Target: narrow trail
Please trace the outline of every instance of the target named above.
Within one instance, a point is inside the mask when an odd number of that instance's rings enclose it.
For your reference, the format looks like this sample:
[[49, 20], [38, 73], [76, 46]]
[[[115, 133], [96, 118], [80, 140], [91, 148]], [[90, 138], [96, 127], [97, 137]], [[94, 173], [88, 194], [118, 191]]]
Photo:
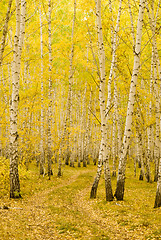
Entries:
[[[55, 228], [54, 216], [50, 212], [48, 208], [47, 198], [53, 190], [58, 189], [63, 186], [67, 186], [73, 183], [79, 174], [72, 177], [65, 183], [52, 188], [53, 189], [48, 189], [42, 192], [39, 192], [27, 199], [22, 199], [18, 201], [14, 200], [10, 200], [10, 206], [11, 206], [9, 210], [0, 209], [0, 236], [2, 236], [2, 239], [8, 240], [13, 239], [17, 240], [22, 239], [22, 240], [26, 239], [37, 239], [41, 240], [42, 239], [46, 240], [51, 239], [64, 239]], [[71, 239], [70, 237], [65, 239]]]
[[[113, 215], [109, 212], [103, 212], [99, 209], [94, 209], [93, 206], [92, 201], [94, 200], [85, 199], [84, 197], [87, 193], [88, 192], [89, 194], [90, 189], [83, 189], [85, 190], [81, 191], [75, 199], [74, 202], [75, 207], [78, 207], [79, 211], [84, 211], [89, 219], [89, 221], [98, 226], [98, 229], [102, 229], [105, 231], [104, 232], [108, 233], [109, 239], [120, 240], [130, 240], [132, 239], [137, 240], [141, 240], [145, 239], [144, 236], [145, 236], [143, 231], [142, 233], [141, 230], [138, 234], [137, 229], [135, 232], [134, 230], [130, 231], [124, 226], [120, 226], [117, 222], [117, 218], [116, 220]], [[92, 237], [89, 239], [93, 239]], [[103, 238], [101, 239], [106, 239], [104, 238]]]
[[[49, 189], [47, 189], [42, 192], [38, 192], [27, 199], [22, 199], [18, 201], [10, 200], [10, 204], [11, 208], [8, 210], [0, 209], [0, 239], [5, 240], [32, 240], [36, 239], [40, 240], [65, 239], [85, 239], [90, 240], [103, 239], [126, 240], [130, 239], [141, 240], [145, 239], [144, 231], [133, 230], [129, 231], [125, 226], [120, 226], [114, 216], [110, 211], [105, 212], [98, 208], [93, 207], [97, 200], [89, 200], [89, 194], [92, 181], [88, 182], [86, 187], [77, 190], [77, 180], [82, 181], [79, 172], [76, 172], [71, 178]], [[90, 174], [90, 170], [86, 169], [81, 172], [81, 174]], [[60, 227], [63, 218], [65, 227]], [[71, 226], [76, 221], [75, 227], [71, 228]], [[72, 189], [74, 183], [76, 186], [75, 190]], [[100, 236], [102, 229], [105, 234]], [[77, 230], [82, 231], [80, 235]]]

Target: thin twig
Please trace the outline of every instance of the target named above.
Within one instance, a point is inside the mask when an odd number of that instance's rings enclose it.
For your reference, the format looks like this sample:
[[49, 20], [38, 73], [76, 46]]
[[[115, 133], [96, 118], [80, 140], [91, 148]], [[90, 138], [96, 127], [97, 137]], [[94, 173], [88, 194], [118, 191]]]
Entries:
[[101, 126], [101, 122], [94, 113], [90, 108], [89, 106], [88, 108], [92, 114], [96, 119]]

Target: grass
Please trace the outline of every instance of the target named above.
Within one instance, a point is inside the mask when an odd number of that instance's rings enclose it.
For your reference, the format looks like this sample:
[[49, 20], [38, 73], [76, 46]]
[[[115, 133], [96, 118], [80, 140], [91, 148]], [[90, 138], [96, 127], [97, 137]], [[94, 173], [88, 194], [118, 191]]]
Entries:
[[[24, 169], [20, 169], [21, 190], [23, 199], [10, 200], [5, 190], [0, 200], [0, 206], [6, 205], [11, 208], [7, 210], [0, 209], [0, 239], [4, 240], [15, 239], [31, 239], [85, 239], [97, 240], [105, 239], [107, 240], [114, 239], [161, 239], [161, 208], [155, 209], [153, 208], [156, 190], [156, 183], [148, 183], [138, 180], [138, 172], [136, 178], [133, 177], [133, 167], [128, 163], [126, 175], [126, 180], [124, 201], [105, 202], [104, 177], [101, 178], [96, 199], [89, 200], [91, 186], [96, 172], [96, 166], [91, 165], [86, 168], [71, 168], [68, 166], [63, 167], [63, 176], [60, 178], [56, 177], [57, 173], [57, 165], [54, 166], [54, 174], [50, 181], [46, 175], [45, 177], [39, 176], [39, 171], [37, 167], [32, 164], [27, 173]], [[112, 186], [114, 192], [116, 185], [116, 178], [112, 178]]]

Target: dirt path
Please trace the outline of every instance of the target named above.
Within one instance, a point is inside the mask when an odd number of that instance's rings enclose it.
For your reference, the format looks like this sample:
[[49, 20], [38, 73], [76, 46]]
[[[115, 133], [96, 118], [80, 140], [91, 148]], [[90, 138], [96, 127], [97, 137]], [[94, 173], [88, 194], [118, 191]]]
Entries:
[[[80, 174], [78, 171], [74, 176], [58, 185], [44, 191], [36, 193], [28, 199], [22, 199], [17, 201], [13, 200], [10, 200], [10, 209], [6, 210], [0, 208], [0, 239], [5, 240], [32, 240], [36, 239], [40, 240], [61, 239], [85, 239], [89, 240], [104, 239], [124, 240], [128, 239], [143, 240], [146, 229], [140, 231], [127, 229], [126, 226], [120, 226], [117, 221], [113, 213], [103, 211], [95, 206], [97, 200], [90, 200], [88, 196], [89, 195], [91, 183], [85, 188], [75, 190], [71, 187], [79, 180], [80, 182]], [[89, 172], [86, 168], [81, 174]]]
[[[79, 211], [83, 211], [87, 216], [89, 219], [89, 221], [98, 226], [98, 231], [102, 229], [103, 229], [105, 233], [108, 233], [109, 239], [120, 240], [133, 240], [131, 239], [137, 240], [141, 240], [145, 239], [145, 234], [144, 234], [146, 230], [144, 232], [136, 230], [132, 230], [130, 231], [124, 226], [120, 226], [117, 221], [117, 220], [114, 216], [110, 211], [108, 212], [101, 211], [100, 209], [94, 209], [93, 206], [93, 202], [94, 200], [85, 199], [84, 197], [87, 193], [88, 192], [89, 194], [90, 189], [84, 189], [84, 190], [80, 192], [74, 201], [75, 207], [78, 206]], [[90, 236], [92, 237], [88, 239], [94, 239], [94, 236]], [[101, 237], [103, 238], [101, 239], [107, 239], [105, 238]]]
[[[46, 240], [51, 239], [64, 239], [60, 234], [59, 236], [59, 231], [56, 230], [55, 225], [54, 217], [51, 213], [48, 207], [47, 199], [51, 192], [56, 189], [59, 189], [60, 187], [67, 186], [73, 183], [79, 174], [72, 176], [71, 179], [64, 183], [52, 188], [53, 189], [48, 189], [42, 192], [38, 192], [28, 199], [22, 199], [17, 201], [15, 200], [8, 200], [9, 205], [9, 209], [0, 209], [0, 239], [7, 240], [13, 239], [17, 240], [21, 239], [24, 240], [37, 239], [41, 240], [42, 239]], [[1, 201], [1, 206], [4, 205]], [[70, 237], [65, 239], [71, 239]]]

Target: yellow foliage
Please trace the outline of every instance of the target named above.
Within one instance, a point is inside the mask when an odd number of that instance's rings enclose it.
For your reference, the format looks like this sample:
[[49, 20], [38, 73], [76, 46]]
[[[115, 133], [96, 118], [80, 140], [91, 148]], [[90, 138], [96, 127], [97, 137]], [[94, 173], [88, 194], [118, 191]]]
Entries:
[[1, 196], [7, 193], [9, 188], [9, 160], [3, 157], [0, 157], [0, 184], [1, 182], [0, 187], [0, 196]]

